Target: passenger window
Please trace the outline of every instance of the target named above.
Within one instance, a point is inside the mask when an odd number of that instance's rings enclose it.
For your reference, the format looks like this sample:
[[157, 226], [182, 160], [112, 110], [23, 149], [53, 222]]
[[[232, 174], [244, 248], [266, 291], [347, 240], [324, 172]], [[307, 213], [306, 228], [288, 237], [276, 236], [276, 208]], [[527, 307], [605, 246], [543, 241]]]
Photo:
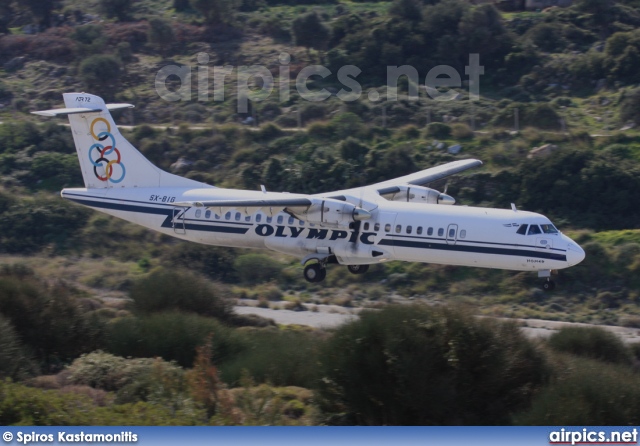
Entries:
[[295, 220], [293, 217], [289, 217], [288, 222], [289, 225], [293, 225]]
[[277, 224], [282, 224], [283, 222], [283, 215], [282, 217], [281, 215], [277, 217]]
[[218, 220], [222, 218], [217, 214], [214, 214], [214, 218]]
[[199, 208], [197, 211], [196, 209], [195, 216], [196, 218], [200, 218], [202, 213], [202, 212]]
[[262, 216], [259, 212], [257, 215], [256, 213], [256, 221], [257, 223], [261, 222], [262, 218]]
[[386, 224], [385, 227], [385, 232], [390, 232], [391, 230], [391, 226], [390, 224]]
[[249, 215], [245, 217], [245, 220], [246, 222], [250, 222], [251, 220], [251, 215], [250, 217]]
[[205, 213], [205, 218], [210, 219], [211, 215], [211, 211], [209, 210], [208, 209]]
[[364, 230], [367, 231], [369, 230], [369, 224], [368, 222], [364, 224]]
[[433, 233], [433, 228], [431, 227], [429, 227], [427, 231], [427, 235], [431, 236]]
[[422, 234], [423, 228], [420, 226], [419, 226], [416, 231], [417, 234], [420, 235]]
[[272, 219], [274, 219], [270, 216], [269, 215], [266, 219], [266, 223], [272, 223]]
[[464, 239], [465, 237], [466, 239], [466, 230], [461, 230], [459, 234], [460, 238]]
[[379, 223], [375, 223], [374, 226], [374, 231], [376, 231], [376, 232], [380, 230], [380, 225]]
[[538, 225], [530, 225], [529, 232], [528, 230], [528, 235], [533, 235], [542, 233]]
[[400, 225], [396, 225], [395, 231], [396, 233], [400, 233], [402, 228], [402, 226]]
[[526, 235], [528, 227], [528, 224], [522, 224], [517, 231], [517, 234], [524, 235]]
[[241, 215], [238, 211], [235, 215], [235, 219], [236, 221], [240, 221], [241, 219]]
[[456, 230], [454, 228], [450, 228], [452, 229], [449, 229], [449, 233], [448, 237], [450, 238], [454, 238], [456, 233]]
[[548, 234], [557, 234], [558, 232], [558, 230], [551, 224], [542, 224], [544, 225], [540, 225], [543, 233]]
[[411, 234], [412, 232], [412, 226], [407, 226], [406, 231], [407, 234]]
[[231, 212], [227, 212], [225, 215], [225, 220], [230, 220], [231, 218]]
[[438, 236], [441, 237], [444, 235], [444, 230], [443, 228], [439, 228], [438, 231]]
[[299, 219], [299, 224], [300, 226], [304, 226], [304, 221], [300, 220]]

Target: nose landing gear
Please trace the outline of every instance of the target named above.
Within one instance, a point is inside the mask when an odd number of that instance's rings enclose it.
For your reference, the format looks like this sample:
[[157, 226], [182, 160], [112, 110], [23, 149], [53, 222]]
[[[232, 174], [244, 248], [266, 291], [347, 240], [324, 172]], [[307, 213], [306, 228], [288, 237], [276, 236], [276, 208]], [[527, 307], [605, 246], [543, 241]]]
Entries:
[[542, 270], [538, 271], [538, 278], [543, 278], [547, 279], [542, 283], [542, 289], [547, 292], [553, 291], [555, 288], [555, 283], [551, 278], [551, 270]]
[[542, 283], [542, 289], [545, 291], [549, 292], [554, 290], [556, 285], [554, 281], [548, 278], [547, 280]]

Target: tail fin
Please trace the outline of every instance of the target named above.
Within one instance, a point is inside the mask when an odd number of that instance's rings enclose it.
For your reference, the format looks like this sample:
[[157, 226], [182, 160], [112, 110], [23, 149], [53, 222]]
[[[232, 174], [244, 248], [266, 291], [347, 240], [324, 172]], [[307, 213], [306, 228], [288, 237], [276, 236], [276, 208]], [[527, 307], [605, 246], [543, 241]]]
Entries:
[[66, 108], [32, 113], [47, 116], [68, 115], [71, 128], [86, 188], [143, 187], [212, 187], [205, 184], [165, 172], [154, 165], [121, 135], [111, 115], [110, 110], [122, 108], [130, 108], [134, 105], [124, 104], [105, 104], [101, 97], [84, 93], [63, 93]]

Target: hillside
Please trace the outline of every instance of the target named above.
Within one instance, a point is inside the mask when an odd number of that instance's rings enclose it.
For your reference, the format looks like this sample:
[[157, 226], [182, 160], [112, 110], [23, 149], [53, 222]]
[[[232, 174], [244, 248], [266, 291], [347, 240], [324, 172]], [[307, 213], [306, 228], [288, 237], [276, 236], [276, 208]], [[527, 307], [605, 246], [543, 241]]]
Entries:
[[[640, 388], [633, 366], [639, 348], [622, 346], [596, 331], [563, 334], [570, 347], [521, 339], [508, 327], [473, 324], [470, 314], [640, 327], [640, 209], [636, 204], [640, 191], [640, 92], [636, 74], [640, 65], [640, 5], [633, 1], [578, 0], [570, 7], [537, 11], [501, 10], [506, 3], [476, 5], [460, 0], [395, 0], [391, 2], [252, 0], [49, 0], [5, 4], [0, 11], [0, 292], [0, 356], [9, 351], [18, 366], [0, 373], [23, 384], [0, 382], [0, 423], [22, 423], [32, 415], [27, 405], [5, 420], [2, 403], [11, 408], [10, 395], [21, 395], [41, 404], [54, 397], [67, 418], [43, 418], [41, 424], [122, 422], [130, 414], [138, 424], [377, 424], [389, 414], [363, 411], [356, 401], [386, 400], [374, 385], [365, 396], [348, 393], [359, 382], [338, 345], [346, 339], [372, 339], [373, 358], [355, 344], [348, 347], [377, 367], [393, 361], [383, 353], [399, 348], [402, 367], [384, 372], [391, 382], [403, 382], [413, 369], [412, 350], [433, 360], [461, 381], [447, 381], [453, 408], [458, 391], [472, 401], [462, 419], [435, 412], [416, 418], [419, 410], [392, 419], [402, 423], [549, 424], [551, 413], [555, 424], [637, 424]], [[155, 164], [168, 171], [222, 187], [312, 193], [369, 184], [453, 160], [473, 157], [483, 160], [484, 166], [432, 186], [455, 197], [459, 205], [517, 208], [543, 213], [586, 249], [586, 261], [555, 276], [558, 287], [552, 295], [541, 291], [535, 274], [395, 262], [375, 266], [362, 277], [334, 264], [322, 285], [304, 282], [298, 260], [283, 255], [204, 246], [179, 241], [61, 200], [59, 189], [83, 185], [71, 133], [63, 119], [42, 119], [29, 111], [62, 107], [62, 92], [86, 91], [137, 107], [114, 115], [125, 136]], [[379, 310], [336, 331], [286, 326], [232, 312], [233, 300], [256, 299], [259, 306], [311, 311], [318, 303]], [[464, 368], [447, 369], [458, 353], [463, 364], [475, 364], [477, 346], [468, 340], [467, 324], [497, 362], [522, 357], [528, 371], [503, 389], [494, 382], [472, 381], [490, 396], [517, 394], [517, 405], [505, 400], [483, 415], [480, 396], [465, 384]], [[594, 408], [614, 401], [588, 387], [603, 380], [636, 398], [618, 418], [602, 419], [598, 410], [575, 417], [563, 394], [586, 395]], [[390, 305], [397, 298], [414, 300], [421, 319], [404, 330], [404, 313]], [[103, 364], [115, 374], [96, 382], [93, 366]], [[410, 381], [422, 391], [415, 401], [429, 401], [432, 389]], [[345, 367], [341, 376], [330, 367], [317, 371], [318, 361]], [[483, 70], [468, 74], [476, 53]], [[256, 401], [269, 401], [272, 412], [262, 413]], [[413, 338], [426, 340], [421, 346], [401, 342]], [[394, 399], [389, 405], [414, 407]], [[88, 416], [72, 408], [86, 405]], [[602, 351], [619, 355], [610, 361]]]

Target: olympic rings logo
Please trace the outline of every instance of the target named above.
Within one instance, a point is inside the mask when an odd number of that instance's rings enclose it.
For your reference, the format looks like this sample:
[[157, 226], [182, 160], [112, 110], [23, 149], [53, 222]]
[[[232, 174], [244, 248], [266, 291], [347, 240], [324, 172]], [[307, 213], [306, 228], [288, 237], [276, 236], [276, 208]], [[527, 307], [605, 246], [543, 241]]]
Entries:
[[[124, 179], [126, 172], [124, 164], [121, 163], [121, 155], [116, 146], [115, 138], [110, 132], [111, 130], [109, 122], [105, 119], [101, 117], [93, 120], [90, 126], [90, 133], [94, 140], [102, 142], [109, 138], [111, 145], [106, 146], [100, 143], [96, 143], [91, 146], [89, 150], [89, 159], [94, 168], [94, 175], [101, 181], [109, 181], [112, 183], [119, 183]], [[96, 134], [94, 127], [97, 122], [103, 122], [106, 126], [107, 130]], [[114, 165], [119, 166], [121, 171], [119, 178], [114, 178]], [[104, 167], [104, 176], [97, 172], [99, 167]], [[107, 156], [115, 154], [116, 159], [109, 159]], [[94, 156], [93, 153], [95, 149], [99, 153]]]

